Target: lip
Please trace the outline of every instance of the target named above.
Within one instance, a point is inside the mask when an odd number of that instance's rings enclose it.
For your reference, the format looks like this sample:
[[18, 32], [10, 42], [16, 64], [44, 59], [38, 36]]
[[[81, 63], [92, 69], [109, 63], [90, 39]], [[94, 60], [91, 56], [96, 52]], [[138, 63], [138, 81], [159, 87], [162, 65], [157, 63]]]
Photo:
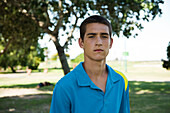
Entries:
[[104, 50], [100, 49], [96, 49], [93, 51], [98, 52], [102, 52]]

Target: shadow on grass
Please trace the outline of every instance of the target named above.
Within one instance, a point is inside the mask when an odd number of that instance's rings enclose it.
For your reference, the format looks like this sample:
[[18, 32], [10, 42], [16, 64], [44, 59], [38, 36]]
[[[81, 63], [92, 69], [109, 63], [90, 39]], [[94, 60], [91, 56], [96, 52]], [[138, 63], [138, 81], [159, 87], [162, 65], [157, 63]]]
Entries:
[[35, 83], [33, 84], [21, 84], [17, 85], [5, 86], [0, 86], [0, 88], [37, 88], [38, 90], [43, 91], [53, 91], [53, 89], [55, 85], [55, 83], [51, 83], [53, 84], [50, 86], [45, 86], [38, 88], [37, 87], [37, 85], [40, 83]]
[[[129, 82], [130, 92], [130, 99], [131, 113], [169, 113], [170, 109], [170, 82], [151, 82], [131, 81]], [[49, 112], [52, 94], [36, 94], [34, 95], [20, 96], [12, 97], [8, 97], [0, 98], [0, 102], [4, 104], [0, 104], [0, 113], [7, 113], [13, 111], [17, 113], [23, 112], [28, 113], [32, 112], [34, 113], [38, 113], [42, 112], [46, 113]], [[39, 83], [35, 84], [25, 84], [9, 86], [2, 86], [0, 87], [13, 88], [35, 88], [38, 84]], [[39, 88], [39, 90], [46, 91], [52, 91], [54, 86], [44, 86], [46, 87]]]
[[51, 97], [53, 96], [49, 94], [41, 94], [35, 95], [35, 94], [33, 95], [26, 95], [20, 96], [8, 97], [0, 98], [0, 102], [4, 104], [0, 104], [0, 113], [9, 113], [13, 112], [18, 113], [48, 113], [50, 109]]
[[0, 88], [36, 88], [38, 84], [39, 83], [35, 83], [33, 84], [20, 84], [16, 85], [4, 86], [0, 86]]
[[[0, 72], [0, 74], [12, 74], [23, 73], [27, 73], [26, 70], [17, 70], [15, 73], [11, 72]], [[62, 68], [48, 68], [48, 72], [52, 72], [60, 70], [62, 70]], [[31, 73], [35, 73], [44, 72], [44, 69], [35, 69], [37, 70], [32, 70]], [[74, 67], [70, 67], [70, 70], [74, 69], [72, 68]]]
[[[138, 94], [142, 94], [153, 93], [166, 94], [164, 93], [170, 94], [170, 82], [152, 82], [136, 81], [129, 81], [130, 92], [133, 93]], [[36, 88], [39, 83], [34, 83], [32, 84], [21, 84], [6, 86], [0, 86], [0, 88]], [[55, 83], [52, 83], [52, 86], [45, 86], [37, 89], [40, 89], [38, 90], [52, 91], [52, 90], [55, 85]]]
[[10, 72], [0, 72], [0, 74], [13, 74], [22, 73], [26, 73], [26, 71], [23, 71], [19, 72], [14, 72], [16, 73]]
[[166, 94], [164, 93], [170, 94], [170, 82], [152, 82], [138, 81], [130, 81], [129, 83], [130, 91], [137, 94], [153, 93]]
[[130, 97], [131, 113], [169, 113], [170, 109], [170, 82], [147, 82], [135, 81], [131, 81], [129, 82], [130, 92]]

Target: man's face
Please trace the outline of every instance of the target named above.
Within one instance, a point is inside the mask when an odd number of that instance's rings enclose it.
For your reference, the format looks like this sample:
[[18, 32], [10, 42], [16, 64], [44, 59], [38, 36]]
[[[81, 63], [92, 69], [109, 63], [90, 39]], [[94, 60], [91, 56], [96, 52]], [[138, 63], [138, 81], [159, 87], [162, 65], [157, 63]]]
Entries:
[[109, 34], [109, 30], [108, 26], [104, 25], [105, 24], [95, 23], [91, 23], [86, 25], [86, 32], [84, 36], [84, 40], [83, 42], [81, 38], [79, 39], [79, 43], [80, 47], [84, 49], [84, 55], [85, 59], [89, 59], [97, 61], [105, 60], [105, 59], [109, 52], [109, 50], [112, 46], [113, 41]]

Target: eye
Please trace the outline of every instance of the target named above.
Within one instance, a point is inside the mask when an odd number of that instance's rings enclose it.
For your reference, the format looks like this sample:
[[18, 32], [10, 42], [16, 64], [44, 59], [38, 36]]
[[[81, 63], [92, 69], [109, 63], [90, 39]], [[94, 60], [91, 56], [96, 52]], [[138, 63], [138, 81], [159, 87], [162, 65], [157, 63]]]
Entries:
[[89, 38], [94, 38], [94, 36], [89, 36]]
[[102, 38], [108, 38], [108, 36], [102, 36]]

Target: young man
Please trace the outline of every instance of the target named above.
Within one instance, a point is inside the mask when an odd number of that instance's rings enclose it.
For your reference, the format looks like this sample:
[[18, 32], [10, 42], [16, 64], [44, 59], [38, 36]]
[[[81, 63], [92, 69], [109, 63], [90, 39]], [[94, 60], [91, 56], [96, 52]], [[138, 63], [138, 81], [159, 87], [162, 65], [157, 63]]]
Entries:
[[111, 36], [112, 29], [110, 23], [104, 18], [100, 16], [95, 15], [88, 18], [83, 21], [80, 27], [80, 36], [79, 43], [80, 47], [84, 49], [84, 62], [82, 62], [72, 71], [61, 79], [56, 85], [54, 89], [51, 105], [50, 113], [130, 113], [129, 98], [129, 87], [128, 82], [125, 76], [121, 73], [113, 69], [106, 64], [106, 57], [109, 52], [109, 50], [112, 46], [113, 40]]

